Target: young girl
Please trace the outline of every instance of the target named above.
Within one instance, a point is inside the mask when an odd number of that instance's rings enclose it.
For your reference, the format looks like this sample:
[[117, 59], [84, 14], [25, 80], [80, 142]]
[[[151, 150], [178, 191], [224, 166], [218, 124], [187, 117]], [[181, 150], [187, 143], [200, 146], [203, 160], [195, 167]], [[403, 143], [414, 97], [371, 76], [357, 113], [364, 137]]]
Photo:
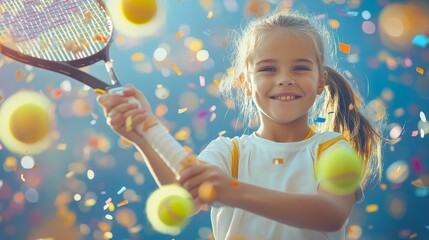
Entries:
[[[334, 69], [325, 65], [326, 47], [323, 37], [327, 37], [327, 31], [311, 22], [310, 18], [291, 13], [276, 13], [268, 17], [252, 21], [236, 41], [233, 65], [234, 73], [223, 78], [220, 90], [228, 97], [234, 100], [248, 120], [257, 119], [259, 123], [257, 130], [251, 134], [232, 138], [220, 137], [213, 141], [199, 154], [198, 159], [208, 164], [192, 164], [180, 172], [179, 183], [190, 192], [195, 201], [197, 213], [202, 204], [218, 203], [211, 208], [211, 217], [215, 239], [345, 239], [345, 228], [353, 205], [362, 199], [362, 187], [358, 188], [354, 193], [343, 195], [329, 193], [320, 188], [315, 176], [317, 161], [327, 150], [336, 147], [353, 148], [363, 160], [366, 166], [361, 185], [363, 187], [370, 176], [381, 172], [381, 144], [383, 139], [361, 111], [361, 102], [350, 84]], [[177, 143], [165, 136], [155, 136], [163, 132], [143, 95], [133, 87], [127, 86], [122, 96], [113, 94], [101, 95], [98, 100], [108, 118], [108, 124], [117, 132], [135, 144], [138, 149], [147, 156], [148, 166], [159, 185], [177, 182], [176, 177], [178, 167], [176, 154], [164, 152]], [[204, 198], [199, 195], [200, 186], [209, 183], [213, 191], [212, 198]], [[326, 121], [318, 124], [317, 131], [310, 127], [316, 116], [324, 116]], [[131, 132], [125, 129], [126, 118], [133, 118]], [[234, 143], [239, 153], [238, 161], [232, 161]], [[136, 97], [141, 104], [129, 103], [128, 97]], [[162, 144], [153, 145], [153, 138], [163, 139]], [[136, 130], [146, 124], [144, 132]], [[148, 133], [155, 128], [157, 133]], [[309, 117], [311, 109], [315, 114]]]

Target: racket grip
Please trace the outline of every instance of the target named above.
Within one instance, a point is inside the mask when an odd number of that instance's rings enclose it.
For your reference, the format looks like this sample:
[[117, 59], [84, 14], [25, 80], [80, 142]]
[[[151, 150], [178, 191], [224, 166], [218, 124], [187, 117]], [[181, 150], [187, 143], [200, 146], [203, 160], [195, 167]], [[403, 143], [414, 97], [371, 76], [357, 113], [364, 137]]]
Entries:
[[[189, 164], [196, 163], [196, 157], [192, 155], [185, 151], [183, 147], [168, 133], [164, 127], [160, 125], [157, 119], [152, 118], [148, 118], [142, 125], [138, 126], [136, 130], [139, 134], [145, 138], [147, 142], [151, 145], [154, 150], [165, 159], [170, 166], [172, 168], [178, 173], [185, 167]], [[118, 88], [109, 89], [109, 93], [123, 95], [123, 87], [116, 87]], [[133, 97], [129, 97], [128, 101], [131, 103], [136, 103], [141, 108], [141, 103], [137, 99]]]

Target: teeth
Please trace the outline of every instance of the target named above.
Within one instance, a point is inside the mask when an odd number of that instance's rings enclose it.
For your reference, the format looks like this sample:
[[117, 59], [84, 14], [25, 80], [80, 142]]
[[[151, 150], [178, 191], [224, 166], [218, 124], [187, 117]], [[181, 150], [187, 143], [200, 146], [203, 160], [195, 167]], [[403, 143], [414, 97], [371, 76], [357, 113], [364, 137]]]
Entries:
[[279, 97], [274, 97], [275, 100], [288, 101], [296, 99], [296, 96], [277, 96]]

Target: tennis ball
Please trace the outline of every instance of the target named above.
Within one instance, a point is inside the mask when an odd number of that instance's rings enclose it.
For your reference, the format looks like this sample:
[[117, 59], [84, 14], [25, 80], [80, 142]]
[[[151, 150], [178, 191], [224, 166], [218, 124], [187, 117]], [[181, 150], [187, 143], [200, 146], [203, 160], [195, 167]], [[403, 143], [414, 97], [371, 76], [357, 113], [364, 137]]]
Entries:
[[193, 209], [193, 204], [191, 199], [174, 195], [172, 196], [167, 196], [166, 198], [162, 199], [159, 205], [158, 210], [159, 220], [166, 225], [171, 226], [178, 227], [182, 226], [187, 223], [188, 217], [192, 215]]
[[341, 195], [353, 193], [359, 186], [361, 181], [363, 169], [364, 169], [363, 162], [356, 152], [354, 150], [338, 147], [323, 154], [319, 160], [317, 168], [317, 177], [321, 188], [328, 192]]
[[156, 0], [122, 0], [122, 11], [126, 19], [131, 22], [137, 24], [144, 24], [150, 21], [155, 15], [157, 11], [157, 5]]
[[41, 107], [35, 104], [29, 103], [20, 106], [11, 114], [10, 121], [10, 129], [13, 136], [19, 141], [28, 144], [32, 144], [37, 142], [43, 139], [49, 132], [51, 123], [50, 118], [47, 112]]

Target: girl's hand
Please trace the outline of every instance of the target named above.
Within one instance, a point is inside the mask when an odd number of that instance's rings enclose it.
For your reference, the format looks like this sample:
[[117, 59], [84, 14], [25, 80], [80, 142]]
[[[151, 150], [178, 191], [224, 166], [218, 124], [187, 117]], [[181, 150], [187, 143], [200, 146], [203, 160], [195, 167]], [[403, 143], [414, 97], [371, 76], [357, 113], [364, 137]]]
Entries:
[[[234, 185], [235, 179], [223, 173], [221, 169], [215, 166], [206, 164], [193, 164], [183, 170], [180, 175], [179, 184], [189, 191], [192, 197], [197, 203], [204, 204], [209, 204], [215, 202], [224, 203], [222, 204], [228, 205], [228, 203], [234, 196], [234, 190], [232, 186]], [[210, 187], [213, 194], [211, 199], [203, 198], [199, 195], [199, 190], [202, 184]]]
[[[150, 107], [147, 101], [141, 93], [133, 87], [127, 86], [124, 90], [124, 95], [121, 95], [113, 93], [107, 93], [102, 95], [97, 98], [97, 101], [103, 109], [107, 124], [116, 132], [129, 141], [135, 142], [142, 137], [134, 130], [148, 118], [147, 110], [151, 108]], [[138, 104], [136, 103], [129, 102], [129, 97], [134, 96], [144, 108], [140, 108]]]

